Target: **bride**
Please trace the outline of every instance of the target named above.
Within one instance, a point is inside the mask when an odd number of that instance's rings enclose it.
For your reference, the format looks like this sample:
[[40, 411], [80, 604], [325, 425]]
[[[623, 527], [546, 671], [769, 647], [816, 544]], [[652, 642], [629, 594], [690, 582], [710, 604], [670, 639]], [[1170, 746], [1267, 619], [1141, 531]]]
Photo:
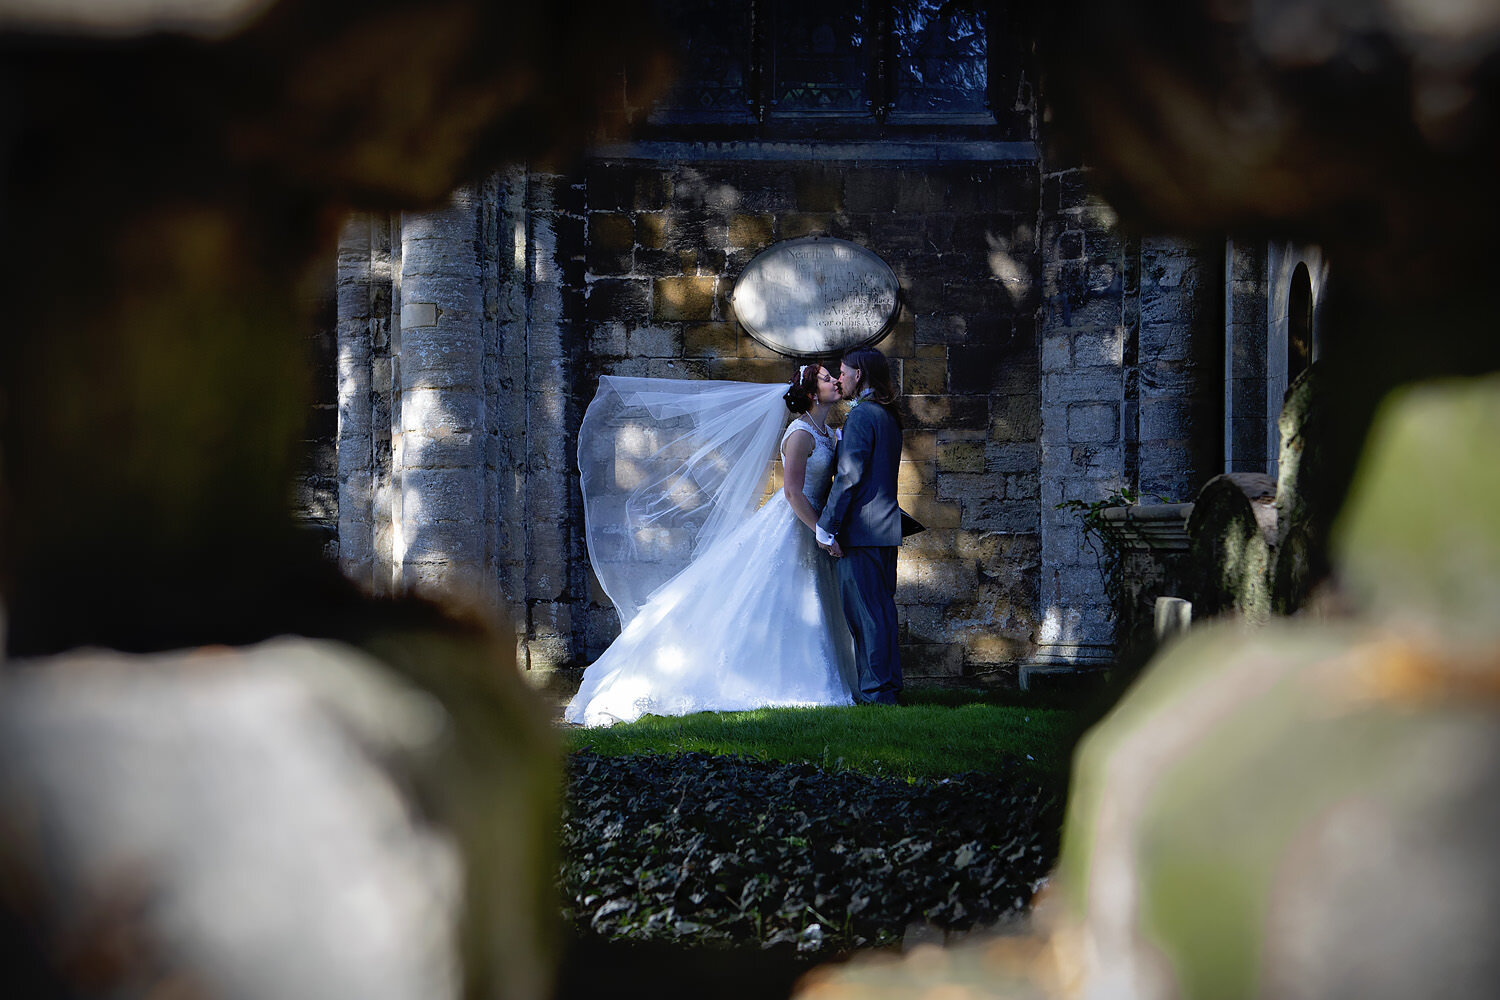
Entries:
[[[836, 441], [825, 420], [840, 394], [836, 378], [818, 365], [801, 365], [790, 385], [604, 377], [580, 429], [579, 454], [590, 558], [596, 574], [620, 614], [623, 631], [587, 671], [564, 719], [587, 726], [608, 725], [650, 714], [671, 715], [777, 706], [853, 705], [854, 649], [840, 603], [833, 560], [816, 545], [814, 527], [831, 485]], [[785, 485], [759, 508], [778, 432]], [[796, 418], [781, 432], [784, 405]]]

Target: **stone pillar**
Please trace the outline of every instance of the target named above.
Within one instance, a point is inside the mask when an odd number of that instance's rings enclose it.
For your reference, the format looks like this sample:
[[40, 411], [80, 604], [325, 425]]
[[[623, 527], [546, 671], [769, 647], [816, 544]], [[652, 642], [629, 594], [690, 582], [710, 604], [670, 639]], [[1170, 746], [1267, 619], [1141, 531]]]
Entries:
[[576, 455], [569, 409], [573, 388], [566, 300], [570, 283], [559, 247], [580, 245], [583, 218], [567, 201], [576, 194], [565, 178], [531, 173], [527, 186], [525, 218], [530, 226], [526, 264], [529, 271], [529, 298], [524, 352], [518, 358], [525, 375], [523, 399], [526, 439], [523, 523], [526, 527], [525, 590], [529, 612], [522, 669], [544, 671], [573, 661], [572, 604], [569, 598], [569, 562], [573, 547], [570, 481]]
[[1265, 472], [1267, 468], [1267, 356], [1266, 245], [1230, 240], [1226, 244], [1225, 271], [1224, 472]]
[[1114, 230], [1114, 213], [1086, 193], [1084, 170], [1068, 170], [1044, 176], [1042, 213], [1043, 284], [1046, 300], [1041, 327], [1041, 423], [1040, 442], [1041, 524], [1043, 577], [1040, 590], [1041, 623], [1035, 662], [1043, 664], [1096, 665], [1113, 661], [1114, 626], [1094, 551], [1088, 547], [1076, 512], [1056, 509], [1065, 500], [1095, 501], [1126, 485], [1121, 420], [1125, 350], [1135, 331], [1124, 315], [1126, 281], [1134, 283], [1137, 257]]
[[529, 666], [526, 575], [527, 559], [527, 484], [528, 448], [526, 395], [527, 377], [529, 224], [527, 214], [528, 170], [517, 165], [491, 176], [484, 188], [486, 222], [493, 227], [493, 268], [486, 268], [486, 402], [488, 503], [492, 508], [491, 540], [494, 566], [505, 603], [504, 613], [517, 639], [517, 660], [523, 670]]
[[1125, 434], [1136, 439], [1138, 487], [1142, 494], [1168, 498], [1172, 502], [1186, 502], [1217, 471], [1219, 370], [1214, 362], [1217, 312], [1204, 294], [1216, 285], [1204, 248], [1176, 239], [1152, 238], [1142, 240], [1139, 306], [1140, 321], [1135, 369], [1136, 420], [1126, 419]]
[[370, 289], [371, 285], [371, 230], [374, 220], [367, 214], [356, 214], [349, 219], [340, 235], [337, 258], [337, 386], [338, 408], [337, 445], [339, 489], [338, 531], [339, 535], [339, 564], [343, 573], [364, 588], [373, 589], [374, 566], [372, 488]]
[[443, 208], [401, 216], [398, 418], [392, 446], [395, 484], [393, 555], [401, 588], [445, 601], [493, 610], [498, 601], [492, 573], [488, 572], [485, 539], [485, 388], [483, 382], [483, 290], [477, 252], [478, 220], [475, 191], [462, 187]]
[[337, 353], [338, 411], [337, 450], [339, 488], [339, 564], [345, 575], [373, 594], [387, 594], [393, 590], [391, 551], [391, 398], [392, 394], [391, 317], [393, 285], [390, 216], [359, 214], [350, 218], [340, 236], [337, 267]]

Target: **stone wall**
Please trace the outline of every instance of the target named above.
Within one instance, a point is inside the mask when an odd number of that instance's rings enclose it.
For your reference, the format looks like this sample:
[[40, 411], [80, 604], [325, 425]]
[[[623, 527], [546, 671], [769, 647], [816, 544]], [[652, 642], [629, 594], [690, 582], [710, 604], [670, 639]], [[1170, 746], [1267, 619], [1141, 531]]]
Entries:
[[821, 234], [861, 243], [889, 262], [901, 283], [901, 311], [878, 345], [893, 362], [906, 428], [899, 487], [902, 506], [928, 526], [902, 546], [897, 597], [905, 668], [912, 677], [1009, 676], [1025, 662], [1107, 663], [1114, 631], [1097, 568], [1074, 515], [1054, 509], [1062, 499], [1097, 500], [1122, 486], [1184, 496], [1215, 471], [1218, 397], [1213, 308], [1204, 306], [1205, 254], [1189, 244], [1124, 238], [1080, 170], [1045, 171], [1031, 142], [922, 144], [648, 143], [603, 150], [568, 175], [515, 167], [457, 195], [444, 210], [389, 220], [361, 219], [346, 232], [340, 260], [340, 561], [370, 587], [461, 591], [516, 629], [522, 666], [539, 672], [591, 663], [618, 631], [617, 617], [587, 568], [573, 438], [601, 373], [786, 382], [796, 364], [758, 343], [736, 323], [729, 301], [737, 276], [753, 256], [779, 240]]
[[1217, 470], [1217, 371], [1213, 347], [1218, 316], [1212, 305], [1215, 283], [1206, 279], [1205, 262], [1212, 256], [1180, 240], [1128, 238], [1116, 228], [1114, 211], [1090, 192], [1086, 170], [1074, 168], [1048, 172], [1043, 180], [1042, 243], [1044, 308], [1041, 312], [1040, 463], [1042, 566], [1038, 663], [1109, 663], [1114, 657], [1114, 624], [1095, 548], [1089, 545], [1076, 512], [1057, 508], [1067, 501], [1097, 502], [1125, 488], [1183, 499]]
[[339, 558], [339, 488], [337, 435], [338, 427], [337, 336], [338, 307], [336, 288], [335, 261], [329, 260], [302, 288], [306, 313], [314, 318], [306, 349], [312, 372], [312, 402], [303, 439], [304, 454], [301, 469], [293, 484], [292, 509], [297, 522], [315, 535], [325, 556], [331, 560]]
[[[905, 670], [914, 675], [955, 676], [1014, 665], [1031, 655], [1035, 628], [1039, 501], [1037, 470], [1038, 403], [1036, 326], [1038, 173], [1030, 145], [1016, 144], [1009, 162], [937, 161], [918, 151], [888, 146], [877, 159], [843, 159], [836, 147], [737, 148], [729, 159], [695, 147], [601, 158], [585, 169], [588, 326], [578, 387], [582, 402], [601, 373], [786, 382], [796, 364], [761, 345], [736, 323], [728, 302], [736, 276], [753, 256], [776, 241], [810, 235], [831, 235], [870, 247], [891, 265], [902, 285], [902, 311], [878, 346], [890, 359], [903, 395], [905, 446], [898, 487], [902, 506], [929, 527], [901, 549], [898, 592]], [[614, 613], [596, 589], [585, 604], [585, 658], [596, 656], [617, 630]]]

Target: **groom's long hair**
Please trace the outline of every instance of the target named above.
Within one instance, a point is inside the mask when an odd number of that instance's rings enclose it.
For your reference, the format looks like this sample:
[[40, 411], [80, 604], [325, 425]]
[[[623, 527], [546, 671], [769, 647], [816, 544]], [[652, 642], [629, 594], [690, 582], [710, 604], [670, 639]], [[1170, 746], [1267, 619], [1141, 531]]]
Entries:
[[899, 428], [902, 424], [901, 417], [895, 404], [897, 396], [893, 386], [889, 364], [884, 354], [872, 346], [854, 348], [844, 354], [841, 360], [844, 364], [861, 372], [864, 387], [872, 390], [871, 399], [879, 404], [896, 419]]

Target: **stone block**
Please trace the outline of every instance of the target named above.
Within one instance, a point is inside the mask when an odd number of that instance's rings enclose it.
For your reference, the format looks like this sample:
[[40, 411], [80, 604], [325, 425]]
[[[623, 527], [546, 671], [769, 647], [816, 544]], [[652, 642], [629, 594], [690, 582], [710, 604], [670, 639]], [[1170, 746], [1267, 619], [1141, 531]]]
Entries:
[[997, 442], [1024, 442], [1037, 440], [1041, 430], [1041, 416], [1040, 401], [1036, 395], [1010, 396], [1003, 399], [992, 399], [990, 404], [991, 418], [988, 434], [991, 439]]
[[400, 397], [400, 413], [399, 426], [403, 432], [410, 431], [433, 434], [477, 431], [483, 428], [483, 409], [481, 397], [475, 393], [465, 393], [434, 389], [416, 389], [403, 392]]
[[1018, 637], [995, 634], [974, 636], [965, 643], [968, 662], [972, 664], [990, 665], [1017, 662], [1029, 656], [1034, 647], [1030, 641]]
[[919, 250], [925, 248], [925, 238], [920, 217], [899, 213], [888, 212], [872, 214], [870, 218], [870, 243], [884, 254], [899, 250]]
[[901, 358], [902, 382], [900, 388], [901, 394], [922, 395], [940, 395], [947, 393], [948, 365], [945, 358], [920, 359], [912, 358]]
[[918, 603], [932, 603], [949, 600], [972, 591], [977, 582], [977, 572], [973, 561], [953, 558], [950, 552], [947, 558], [934, 558], [915, 553], [907, 554], [904, 549], [898, 563], [898, 594], [904, 591], [909, 595], [915, 590], [919, 594]]
[[1038, 500], [1040, 496], [1040, 478], [1034, 473], [1011, 474], [1004, 476], [1004, 496], [1008, 499], [1017, 499]]
[[984, 443], [980, 441], [952, 441], [938, 444], [936, 466], [937, 471], [943, 473], [965, 472], [980, 473], [985, 471], [986, 460]]
[[953, 427], [966, 428], [987, 428], [989, 422], [988, 399], [981, 397], [946, 395], [907, 395], [898, 400], [907, 427], [940, 429]]
[[404, 434], [402, 443], [404, 464], [409, 468], [466, 468], [477, 469], [484, 464], [483, 434], [475, 432], [447, 432], [440, 429], [435, 433], [430, 434], [413, 431]]
[[1118, 325], [1110, 329], [1076, 333], [1073, 338], [1073, 362], [1080, 367], [1109, 366], [1117, 367], [1123, 364], [1125, 341], [1128, 333], [1123, 326]]
[[587, 286], [587, 298], [586, 317], [591, 323], [618, 321], [627, 323], [648, 321], [651, 315], [651, 284], [645, 281], [622, 278], [606, 278], [591, 282]]
[[713, 323], [696, 324], [685, 327], [682, 334], [683, 342], [682, 352], [685, 357], [717, 358], [738, 356], [740, 335], [733, 323]]
[[[914, 324], [910, 312], [903, 306], [894, 322], [881, 340], [875, 345], [890, 358], [915, 358], [919, 356], [915, 338]], [[937, 345], [921, 356], [925, 360], [946, 360], [946, 346]]]
[[549, 601], [534, 603], [528, 610], [528, 626], [530, 635], [538, 638], [559, 637], [571, 637], [573, 620], [572, 605], [562, 602]]
[[1117, 440], [1119, 436], [1119, 405], [1107, 403], [1075, 403], [1069, 405], [1067, 416], [1068, 439], [1073, 442], [1096, 443], [1105, 443]]
[[1044, 337], [1042, 342], [1041, 367], [1042, 372], [1062, 372], [1072, 368], [1072, 338], [1065, 334]]
[[362, 471], [341, 476], [338, 486], [339, 494], [338, 504], [340, 519], [351, 523], [369, 521], [371, 514], [371, 507], [373, 492], [373, 479], [370, 473]]
[[[924, 531], [908, 536], [902, 541], [900, 549], [900, 558], [904, 560], [910, 558], [928, 561], [935, 559], [952, 559], [956, 556], [955, 539], [955, 529], [928, 527]], [[906, 498], [902, 498], [903, 510]], [[947, 597], [939, 600], [946, 601]]]
[[432, 563], [480, 564], [485, 556], [485, 526], [472, 522], [424, 520], [415, 524], [405, 518], [402, 528], [404, 545], [403, 564]]
[[930, 490], [936, 483], [936, 463], [929, 461], [914, 461], [902, 460], [899, 464], [897, 484], [898, 494], [918, 494]]
[[894, 208], [897, 213], [921, 214], [941, 212], [947, 205], [947, 183], [939, 171], [909, 170], [897, 173]]
[[774, 217], [765, 214], [732, 213], [729, 218], [727, 229], [727, 246], [758, 250], [770, 244], [774, 238]]
[[1057, 243], [1057, 255], [1059, 260], [1082, 260], [1085, 256], [1084, 233], [1078, 230], [1066, 230], [1059, 237]]
[[590, 353], [595, 356], [618, 357], [627, 354], [627, 326], [621, 322], [604, 322], [596, 324], [589, 330], [588, 339]]
[[914, 315], [915, 340], [918, 346], [926, 344], [963, 344], [969, 339], [969, 324], [966, 317], [934, 312], [922, 312]]
[[825, 164], [812, 164], [794, 171], [792, 175], [793, 193], [797, 210], [804, 213], [831, 213], [843, 209], [845, 171], [837, 166]]
[[985, 471], [992, 473], [1028, 473], [1035, 474], [1040, 467], [1041, 455], [1039, 446], [1032, 443], [1009, 443], [992, 441], [985, 445]]
[[482, 347], [476, 335], [457, 334], [451, 337], [409, 336], [403, 346], [399, 371], [403, 391], [426, 389], [480, 392], [483, 384], [483, 360]]
[[952, 392], [970, 394], [1014, 394], [1035, 392], [1039, 382], [1038, 360], [1034, 344], [1029, 338], [1024, 342], [1014, 336], [979, 337], [976, 342], [951, 346], [948, 351]]
[[1009, 533], [1038, 531], [1040, 522], [1040, 504], [1033, 500], [1018, 500], [991, 498], [977, 498], [962, 500], [962, 526], [970, 530], [996, 531]]
[[658, 321], [680, 321], [701, 322], [715, 319], [717, 279], [711, 276], [687, 276], [681, 277], [656, 279], [652, 284], [653, 318]]
[[795, 212], [778, 216], [776, 227], [778, 239], [792, 239], [815, 235], [827, 235], [831, 232], [833, 216], [830, 212]]
[[587, 239], [591, 251], [596, 251], [606, 254], [628, 254], [635, 246], [635, 225], [630, 215], [623, 212], [591, 212], [587, 218]]
[[[792, 368], [789, 359], [772, 360], [755, 358], [720, 358], [703, 361], [706, 378], [759, 382], [789, 382]], [[681, 375], [665, 377], [687, 377]]]
[[736, 351], [738, 357], [780, 361], [787, 366], [785, 378], [789, 380], [798, 361], [784, 356], [757, 340], [747, 332], [741, 329], [739, 335]]
[[677, 276], [683, 273], [683, 255], [671, 250], [637, 248], [633, 255], [632, 274], [639, 277], [649, 278]]
[[663, 250], [667, 246], [671, 225], [671, 216], [665, 213], [655, 212], [643, 212], [636, 215], [634, 222], [634, 236], [636, 248]]
[[595, 213], [589, 216], [589, 229], [586, 260], [589, 272], [598, 275], [616, 275], [628, 273], [633, 267], [634, 226], [629, 216], [621, 213]]
[[[898, 179], [901, 173], [898, 169], [882, 168], [851, 168], [843, 172], [843, 206], [849, 213], [889, 213], [893, 211], [896, 203]], [[802, 205], [799, 198], [799, 207], [809, 207]]]
[[982, 473], [961, 473], [949, 472], [939, 474], [936, 493], [937, 499], [945, 501], [955, 501], [1002, 496], [1003, 479]]
[[1118, 368], [1078, 368], [1066, 372], [1045, 374], [1042, 379], [1042, 398], [1050, 403], [1059, 404], [1078, 402], [1112, 402], [1120, 399], [1123, 391], [1122, 374]]
[[920, 643], [900, 646], [903, 675], [915, 677], [962, 677], [964, 665], [963, 646], [957, 643]]
[[727, 220], [722, 214], [709, 212], [699, 209], [689, 209], [672, 213], [668, 218], [662, 236], [663, 248], [681, 252], [714, 249], [722, 251], [727, 237]]
[[627, 334], [627, 354], [637, 357], [676, 357], [682, 355], [682, 332], [678, 329], [653, 326], [630, 329]]
[[542, 637], [526, 639], [527, 671], [545, 673], [566, 669], [574, 665], [571, 637]]
[[1176, 400], [1152, 400], [1142, 399], [1139, 405], [1140, 420], [1139, 433], [1141, 440], [1154, 442], [1167, 441], [1190, 437], [1193, 427], [1193, 408], [1191, 402]]
[[909, 427], [904, 430], [903, 437], [902, 461], [935, 462], [938, 442], [937, 433], [929, 430], [914, 430]]
[[958, 503], [938, 501], [934, 495], [911, 496], [901, 502], [908, 513], [929, 528], [958, 528], [962, 526], [962, 511]]
[[402, 521], [409, 538], [416, 526], [424, 526], [444, 521], [453, 521], [472, 524], [476, 521], [482, 508], [483, 476], [479, 470], [461, 469], [408, 469], [401, 471], [400, 482]]

